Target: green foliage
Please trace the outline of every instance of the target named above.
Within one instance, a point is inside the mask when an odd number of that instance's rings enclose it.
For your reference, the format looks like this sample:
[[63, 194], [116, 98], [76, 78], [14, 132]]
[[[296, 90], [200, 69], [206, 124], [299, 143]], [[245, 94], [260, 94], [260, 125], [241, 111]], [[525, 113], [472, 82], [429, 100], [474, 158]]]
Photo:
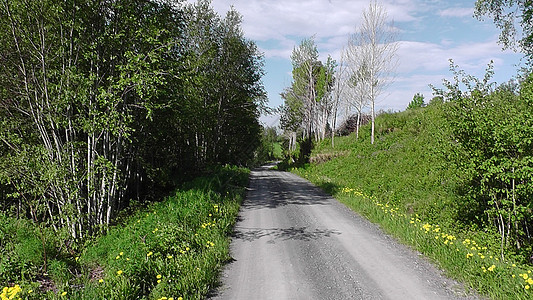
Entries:
[[[475, 16], [481, 20], [484, 16], [488, 16], [492, 18], [495, 24], [501, 31], [499, 38], [501, 44], [506, 48], [515, 49], [517, 45], [527, 57], [531, 66], [533, 55], [533, 7], [531, 1], [527, 0], [477, 0], [475, 4]], [[516, 25], [521, 25], [521, 30], [516, 29]]]
[[258, 165], [268, 161], [279, 160], [283, 158], [281, 146], [279, 142], [282, 139], [278, 135], [276, 127], [265, 127], [263, 130], [262, 138], [261, 142], [261, 146], [257, 149], [256, 158]]
[[408, 104], [407, 109], [413, 109], [420, 108], [424, 106], [424, 96], [419, 93], [417, 93], [413, 96], [413, 100]]
[[[370, 135], [367, 127], [358, 139], [353, 135], [337, 139], [334, 149], [328, 140], [316, 145], [311, 155], [317, 157], [322, 154], [329, 154], [332, 159], [293, 170], [327, 191], [351, 208], [377, 223], [386, 231], [433, 259], [451, 276], [465, 282], [467, 288], [473, 288], [494, 299], [506, 299], [511, 298], [526, 299], [531, 296], [528, 283], [520, 275], [532, 270], [525, 262], [530, 257], [526, 250], [517, 255], [513, 246], [505, 249], [505, 260], [501, 256], [499, 231], [489, 221], [472, 226], [466, 207], [480, 200], [471, 197], [469, 202], [464, 204], [465, 198], [459, 192], [465, 188], [465, 171], [454, 162], [466, 155], [459, 150], [449, 118], [455, 104], [448, 102], [434, 102], [425, 108], [395, 113], [381, 114], [376, 120], [377, 139], [374, 145], [369, 144]], [[523, 98], [531, 88], [526, 82], [520, 93]], [[522, 240], [522, 250], [531, 246]], [[486, 213], [482, 212], [474, 215], [482, 219]]]
[[257, 119], [265, 101], [265, 92], [261, 83], [263, 60], [255, 44], [245, 38], [240, 27], [242, 17], [232, 9], [224, 19], [216, 14], [208, 1], [177, 5], [172, 1], [121, 0], [102, 2], [89, 1], [56, 3], [52, 1], [26, 2], [18, 1], [3, 1], [0, 7], [0, 55], [3, 59], [0, 68], [0, 196], [10, 199], [2, 202], [2, 209], [31, 217], [35, 222], [46, 223], [56, 230], [67, 228], [71, 240], [80, 242], [103, 231], [130, 202], [156, 198], [172, 189], [179, 182], [202, 173], [214, 166], [226, 164], [246, 165], [254, 161], [255, 150], [260, 144], [261, 128]]
[[[5, 284], [38, 278], [55, 282], [49, 289], [73, 291], [71, 285], [77, 265], [72, 256], [86, 244], [107, 232], [108, 228], [127, 217], [133, 206], [143, 207], [169, 193], [181, 183], [197, 176], [209, 174], [223, 164], [250, 165], [256, 161], [256, 150], [261, 144], [261, 127], [258, 120], [260, 112], [265, 108], [266, 96], [261, 81], [263, 73], [263, 58], [255, 43], [245, 38], [241, 28], [242, 17], [232, 8], [224, 18], [215, 13], [210, 1], [201, 0], [193, 4], [168, 0], [58, 1], [33, 1], [12, 0], [0, 2], [0, 175], [0, 233], [0, 281]], [[159, 246], [151, 245], [154, 250], [178, 247], [187, 231], [172, 220]], [[130, 284], [123, 278], [113, 297], [142, 294], [153, 287], [153, 277]], [[210, 204], [227, 198], [214, 192], [185, 195]], [[219, 251], [215, 258], [209, 255], [193, 259], [219, 264]], [[219, 226], [230, 228], [229, 217]], [[107, 294], [97, 294], [93, 298], [108, 298]], [[225, 247], [220, 239], [220, 252]], [[197, 292], [205, 294], [205, 286]], [[73, 273], [65, 276], [65, 270]]]
[[477, 87], [465, 93], [456, 92], [456, 85], [448, 85], [449, 93], [450, 109], [447, 117], [453, 136], [457, 143], [450, 154], [454, 159], [455, 165], [463, 171], [463, 183], [461, 192], [463, 201], [457, 202], [465, 222], [471, 222], [491, 228], [501, 235], [501, 255], [504, 256], [504, 249], [516, 247], [518, 251], [529, 251], [529, 247], [523, 247], [531, 242], [528, 231], [532, 229], [531, 218], [533, 184], [530, 179], [533, 168], [533, 152], [531, 146], [533, 139], [533, 106], [528, 92], [531, 88], [531, 79], [527, 79], [520, 88], [525, 93], [516, 94], [513, 85], [503, 85], [492, 92]]
[[[120, 224], [110, 228], [108, 234], [86, 243], [80, 255], [73, 253], [62, 253], [57, 249], [65, 248], [51, 239], [54, 235], [51, 230], [44, 232], [48, 261], [43, 263], [42, 243], [34, 227], [30, 224], [4, 216], [0, 217], [0, 241], [1, 245], [0, 286], [8, 286], [17, 282], [28, 299], [61, 299], [63, 292], [70, 299], [158, 299], [165, 297], [192, 299], [202, 299], [217, 282], [218, 274], [222, 266], [229, 258], [229, 238], [248, 182], [249, 170], [235, 167], [222, 167], [212, 171], [211, 176], [201, 177], [185, 184], [164, 200], [135, 211]], [[39, 287], [32, 275], [38, 267], [47, 269], [47, 273], [37, 278], [46, 285]]]
[[291, 60], [293, 67], [292, 74], [293, 80], [290, 87], [288, 87], [281, 93], [284, 103], [280, 109], [280, 118], [281, 128], [285, 131], [293, 134], [290, 143], [289, 151], [294, 151], [294, 147], [296, 143], [296, 135], [301, 132], [303, 139], [314, 137], [318, 141], [325, 137], [333, 111], [334, 105], [332, 95], [332, 91], [335, 79], [335, 69], [337, 65], [336, 61], [329, 56], [325, 63], [318, 60], [318, 51], [313, 37], [302, 40], [298, 46], [294, 48], [291, 56]]

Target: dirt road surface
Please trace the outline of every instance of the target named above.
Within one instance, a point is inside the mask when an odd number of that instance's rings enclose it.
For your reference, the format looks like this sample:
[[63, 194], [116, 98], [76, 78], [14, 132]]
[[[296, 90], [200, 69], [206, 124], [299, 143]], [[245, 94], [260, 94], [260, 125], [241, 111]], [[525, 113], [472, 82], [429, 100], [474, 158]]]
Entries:
[[247, 197], [241, 208], [231, 245], [231, 255], [234, 260], [226, 266], [223, 272], [221, 286], [210, 295], [214, 299], [382, 299], [474, 299], [474, 296], [465, 296], [464, 289], [457, 283], [445, 277], [423, 257], [382, 233], [378, 227], [350, 210], [307, 181], [291, 173], [274, 171], [264, 167], [252, 172]]

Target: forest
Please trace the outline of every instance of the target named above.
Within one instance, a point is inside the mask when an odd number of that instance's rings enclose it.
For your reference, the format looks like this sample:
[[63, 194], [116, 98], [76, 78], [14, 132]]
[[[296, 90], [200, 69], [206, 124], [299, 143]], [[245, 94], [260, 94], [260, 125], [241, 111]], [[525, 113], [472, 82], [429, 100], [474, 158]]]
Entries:
[[177, 180], [201, 174], [213, 166], [226, 164], [245, 165], [253, 161], [261, 130], [258, 119], [266, 97], [261, 82], [262, 58], [254, 43], [243, 37], [240, 14], [232, 10], [223, 18], [219, 17], [206, 1], [176, 7], [172, 1], [65, 1], [58, 4], [54, 1], [3, 1], [1, 8], [1, 20], [0, 125], [0, 180], [1, 210], [48, 224], [58, 231], [64, 229], [76, 241], [105, 228], [132, 199], [141, 201], [174, 186]]
[[[11, 289], [18, 280], [34, 281], [47, 275], [47, 267], [54, 261], [60, 265], [72, 267], [87, 244], [106, 233], [134, 209], [146, 207], [166, 196], [183, 183], [199, 176], [219, 176], [221, 165], [245, 166], [255, 163], [263, 129], [257, 119], [266, 106], [266, 93], [262, 84], [263, 58], [254, 42], [246, 38], [241, 28], [242, 16], [232, 8], [223, 18], [215, 12], [209, 1], [200, 0], [193, 4], [162, 0], [60, 1], [4, 0], [0, 2], [0, 255], [0, 282]], [[39, 255], [33, 260], [20, 250], [26, 246]], [[42, 291], [58, 291], [61, 280], [56, 278], [53, 287]], [[131, 299], [147, 294], [146, 289], [139, 294], [131, 293]], [[32, 231], [38, 238], [35, 245], [23, 245], [33, 242]], [[207, 189], [214, 186], [201, 184]]]

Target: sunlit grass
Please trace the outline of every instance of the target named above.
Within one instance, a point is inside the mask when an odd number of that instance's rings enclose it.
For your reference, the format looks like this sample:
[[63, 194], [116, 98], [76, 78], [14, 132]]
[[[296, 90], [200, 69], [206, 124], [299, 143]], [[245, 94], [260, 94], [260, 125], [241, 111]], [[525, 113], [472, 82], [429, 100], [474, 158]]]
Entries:
[[49, 269], [50, 284], [52, 287], [45, 291], [38, 282], [22, 278], [4, 283], [7, 287], [3, 291], [1, 300], [8, 299], [194, 299], [203, 299], [212, 288], [216, 286], [220, 269], [229, 258], [229, 237], [235, 221], [248, 179], [248, 170], [226, 167], [212, 176], [195, 180], [179, 189], [171, 196], [158, 203], [153, 204], [124, 219], [122, 224], [110, 229], [108, 234], [93, 241], [89, 241], [81, 253], [65, 258]]
[[369, 128], [363, 127], [358, 141], [353, 135], [335, 139], [335, 148], [331, 148], [331, 140], [316, 145], [313, 155], [349, 151], [349, 155], [342, 155], [325, 162], [291, 170], [316, 184], [352, 209], [380, 226], [387, 233], [424, 254], [436, 263], [447, 275], [464, 283], [466, 289], [475, 289], [481, 294], [496, 299], [532, 299], [532, 267], [513, 259], [513, 253], [506, 253], [502, 259], [496, 234], [460, 224], [456, 221], [460, 213], [454, 205], [458, 171], [447, 168], [443, 159], [438, 153], [439, 147], [446, 147], [442, 137], [446, 134], [439, 111], [433, 106], [424, 109], [380, 116], [376, 124], [378, 134], [374, 145], [370, 144], [368, 137]]

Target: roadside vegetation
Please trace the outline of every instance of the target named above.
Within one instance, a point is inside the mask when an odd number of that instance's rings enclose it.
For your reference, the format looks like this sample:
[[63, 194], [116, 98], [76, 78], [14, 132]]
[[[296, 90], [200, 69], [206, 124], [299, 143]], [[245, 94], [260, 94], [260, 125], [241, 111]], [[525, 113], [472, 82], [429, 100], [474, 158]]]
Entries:
[[[362, 22], [351, 37], [338, 62], [329, 60], [325, 63], [317, 60], [318, 54], [313, 38], [305, 39], [292, 51], [293, 80], [282, 96], [285, 102], [281, 109], [281, 125], [286, 139], [283, 159], [277, 169], [289, 169], [307, 178], [355, 210], [382, 226], [384, 230], [433, 259], [451, 276], [465, 282], [466, 286], [495, 299], [533, 299], [533, 107], [533, 54], [532, 7], [519, 1], [505, 1], [477, 0], [473, 14], [479, 19], [490, 18], [501, 31], [500, 42], [503, 47], [523, 52], [525, 65], [515, 79], [500, 85], [492, 82], [493, 68], [490, 62], [484, 77], [480, 79], [467, 74], [451, 61], [452, 80], [443, 80], [443, 88], [433, 88], [434, 98], [426, 105], [423, 95], [416, 93], [404, 112], [382, 113], [376, 118], [375, 101], [391, 76], [395, 62], [394, 36], [377, 34], [381, 32], [391, 33], [386, 12], [378, 1], [372, 1], [367, 9], [362, 12]], [[336, 126], [336, 118], [344, 111], [348, 117], [341, 126]]]
[[[370, 142], [370, 125], [362, 126], [357, 139], [355, 133], [337, 139], [334, 148], [328, 139], [315, 145], [309, 162], [291, 170], [321, 187], [351, 208], [378, 224], [387, 232], [435, 261], [448, 275], [465, 283], [467, 287], [495, 299], [531, 299], [533, 287], [532, 245], [533, 185], [530, 179], [533, 155], [530, 145], [533, 138], [531, 92], [533, 85], [531, 78], [524, 80], [521, 86], [510, 84], [490, 88], [482, 81], [466, 76], [452, 66], [459, 80], [466, 79], [463, 83], [471, 82], [469, 91], [461, 92], [457, 83], [445, 83], [447, 90], [436, 91], [443, 96], [436, 97], [427, 105], [417, 105], [403, 112], [381, 114], [376, 120], [376, 138], [374, 146]], [[279, 167], [290, 165], [287, 161]]]
[[161, 202], [155, 202], [137, 209], [120, 220], [120, 224], [110, 228], [107, 234], [87, 241], [75, 252], [62, 251], [65, 246], [52, 230], [36, 226], [30, 222], [4, 215], [0, 215], [1, 256], [0, 281], [11, 284], [4, 287], [3, 295], [10, 299], [202, 299], [217, 283], [218, 273], [221, 267], [229, 258], [229, 239], [248, 180], [249, 170], [240, 168], [224, 167], [209, 175], [184, 184]]
[[0, 299], [202, 299], [215, 283], [219, 267], [228, 257], [228, 235], [231, 230], [247, 180], [247, 171], [227, 166], [250, 167], [266, 159], [264, 147], [273, 147], [274, 140], [265, 143], [258, 117], [265, 109], [266, 93], [262, 85], [263, 57], [254, 43], [246, 38], [241, 28], [242, 16], [232, 8], [224, 17], [217, 14], [208, 0], [200, 0], [193, 3], [169, 0], [55, 1], [7, 0], [0, 4]]

